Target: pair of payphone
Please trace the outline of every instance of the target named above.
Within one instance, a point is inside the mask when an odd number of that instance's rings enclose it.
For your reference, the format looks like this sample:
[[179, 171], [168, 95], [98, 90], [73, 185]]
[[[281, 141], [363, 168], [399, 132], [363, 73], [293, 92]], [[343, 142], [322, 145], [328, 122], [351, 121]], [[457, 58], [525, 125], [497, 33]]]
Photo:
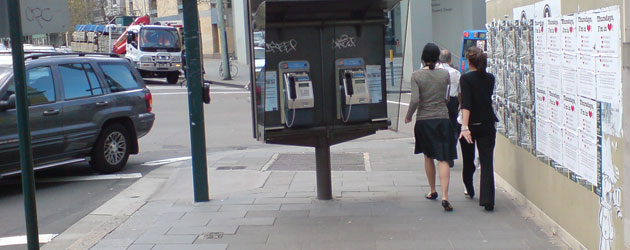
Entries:
[[[310, 76], [310, 66], [308, 61], [282, 61], [279, 64], [281, 98], [280, 99], [282, 123], [289, 128], [296, 126], [306, 126], [313, 125], [314, 119], [315, 100], [314, 89], [314, 84]], [[340, 59], [335, 62], [336, 82], [337, 118], [345, 123], [365, 121], [369, 120], [369, 106], [364, 104], [370, 104], [370, 96], [364, 62], [362, 58], [354, 58], [350, 59]]]

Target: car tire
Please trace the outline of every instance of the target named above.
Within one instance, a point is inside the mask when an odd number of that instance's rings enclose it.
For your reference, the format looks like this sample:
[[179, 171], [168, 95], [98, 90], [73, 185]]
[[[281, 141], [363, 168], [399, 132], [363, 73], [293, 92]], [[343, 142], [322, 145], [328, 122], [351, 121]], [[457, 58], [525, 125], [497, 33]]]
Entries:
[[113, 173], [121, 170], [125, 166], [130, 154], [130, 138], [126, 128], [120, 124], [116, 123], [108, 126], [102, 131], [93, 149], [90, 163], [92, 167], [97, 171], [104, 174]]
[[171, 84], [177, 84], [177, 83], [179, 79], [179, 73], [177, 72], [173, 73], [171, 73], [167, 74], [166, 78], [168, 83]]

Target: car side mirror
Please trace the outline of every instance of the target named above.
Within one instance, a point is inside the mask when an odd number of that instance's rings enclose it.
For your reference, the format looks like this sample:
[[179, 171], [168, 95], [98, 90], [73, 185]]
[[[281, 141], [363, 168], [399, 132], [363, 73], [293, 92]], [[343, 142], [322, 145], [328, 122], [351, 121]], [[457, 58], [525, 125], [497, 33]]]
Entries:
[[16, 98], [15, 94], [12, 94], [7, 101], [0, 101], [0, 111], [5, 111], [9, 109], [14, 109], [16, 105]]

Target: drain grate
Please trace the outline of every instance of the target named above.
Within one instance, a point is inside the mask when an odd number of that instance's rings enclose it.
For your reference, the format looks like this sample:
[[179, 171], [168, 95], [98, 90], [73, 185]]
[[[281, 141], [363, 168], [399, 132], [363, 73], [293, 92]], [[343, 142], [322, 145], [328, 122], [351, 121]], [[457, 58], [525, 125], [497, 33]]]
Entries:
[[211, 239], [209, 240], [216, 239], [222, 239], [224, 235], [224, 233], [222, 232], [207, 232], [200, 235], [202, 239]]
[[[292, 154], [286, 153], [282, 153], [277, 155], [274, 162], [270, 164], [269, 170], [299, 171], [315, 171], [315, 154], [313, 153]], [[364, 154], [362, 153], [331, 153], [331, 171], [365, 171]]]

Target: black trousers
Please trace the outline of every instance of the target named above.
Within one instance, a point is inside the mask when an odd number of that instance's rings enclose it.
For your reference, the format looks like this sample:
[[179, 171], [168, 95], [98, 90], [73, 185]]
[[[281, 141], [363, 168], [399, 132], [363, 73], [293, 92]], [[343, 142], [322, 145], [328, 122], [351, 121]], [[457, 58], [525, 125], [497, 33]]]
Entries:
[[460, 134], [461, 125], [457, 122], [457, 119], [459, 111], [459, 105], [458, 98], [456, 97], [450, 97], [450, 99], [448, 103], [447, 102], [447, 107], [449, 115], [449, 119], [451, 122], [453, 128], [454, 136], [453, 140], [455, 145], [457, 144], [457, 141]]
[[481, 168], [480, 184], [479, 205], [484, 206], [489, 205], [494, 206], [495, 200], [495, 190], [493, 164], [494, 153], [494, 149], [496, 141], [496, 130], [493, 124], [483, 124], [481, 125], [471, 125], [469, 126], [472, 136], [473, 143], [469, 144], [463, 137], [460, 141], [460, 145], [462, 153], [463, 168], [462, 177], [468, 193], [474, 193], [473, 179], [473, 175], [476, 169], [474, 164], [475, 156], [475, 144], [477, 147]]

